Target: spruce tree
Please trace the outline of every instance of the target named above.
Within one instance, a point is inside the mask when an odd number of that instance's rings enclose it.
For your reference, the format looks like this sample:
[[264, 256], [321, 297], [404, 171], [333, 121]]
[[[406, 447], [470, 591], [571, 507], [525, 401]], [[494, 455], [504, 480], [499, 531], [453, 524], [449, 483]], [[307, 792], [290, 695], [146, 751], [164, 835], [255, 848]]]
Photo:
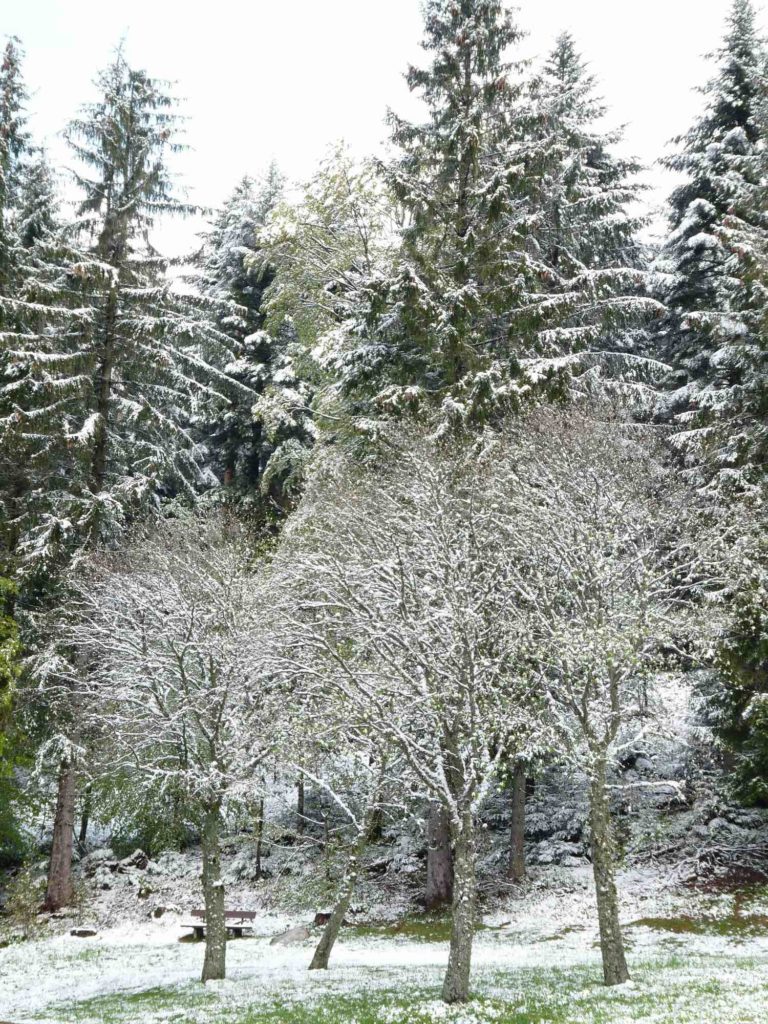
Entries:
[[528, 171], [531, 215], [526, 248], [537, 270], [534, 276], [535, 290], [520, 302], [521, 331], [533, 317], [540, 354], [561, 362], [571, 356], [572, 375], [613, 376], [626, 382], [655, 376], [649, 357], [649, 317], [658, 316], [661, 307], [646, 294], [647, 257], [637, 238], [643, 222], [636, 211], [644, 187], [637, 178], [642, 169], [635, 161], [618, 156], [614, 149], [622, 140], [621, 131], [606, 131], [601, 125], [608, 111], [596, 90], [596, 81], [568, 33], [560, 36], [541, 73], [533, 81], [530, 92], [533, 134], [537, 141]]
[[216, 478], [234, 492], [239, 500], [269, 498], [271, 511], [281, 510], [291, 501], [294, 481], [291, 474], [277, 468], [286, 453], [286, 445], [295, 444], [303, 455], [312, 436], [308, 421], [310, 396], [302, 393], [294, 416], [276, 426], [269, 410], [275, 405], [267, 401], [291, 390], [297, 395], [303, 388], [291, 367], [291, 332], [279, 323], [270, 331], [265, 330], [266, 317], [265, 298], [277, 275], [264, 240], [270, 217], [283, 197], [284, 179], [274, 164], [259, 185], [246, 176], [239, 184], [207, 233], [198, 261], [198, 275], [195, 282], [218, 328], [229, 340], [232, 358], [223, 369], [248, 389], [233, 398], [213, 422], [205, 422], [200, 427]]
[[375, 407], [392, 410], [427, 402], [440, 405], [445, 424], [483, 422], [537, 389], [560, 390], [587, 368], [594, 378], [597, 355], [622, 354], [610, 369], [625, 371], [643, 333], [645, 320], [660, 307], [643, 294], [642, 256], [633, 236], [639, 224], [629, 210], [638, 195], [635, 164], [612, 154], [619, 136], [597, 130], [604, 109], [593, 93], [594, 84], [569, 37], [562, 38], [543, 73], [531, 84], [508, 55], [521, 34], [501, 0], [435, 0], [427, 5], [425, 49], [433, 56], [429, 67], [409, 71], [408, 84], [424, 98], [430, 117], [422, 124], [411, 124], [391, 115], [392, 138], [401, 156], [383, 169], [386, 180], [405, 213], [406, 224], [395, 272], [362, 288], [364, 316], [350, 333], [343, 386], [365, 408], [360, 396], [373, 395]]
[[[129, 67], [121, 54], [99, 79], [103, 99], [85, 109], [81, 118], [71, 122], [65, 137], [86, 170], [77, 177], [84, 195], [79, 208], [79, 229], [81, 237], [87, 233], [93, 241], [87, 250], [94, 324], [87, 339], [94, 353], [91, 402], [81, 435], [89, 450], [86, 486], [95, 499], [94, 513], [109, 479], [120, 488], [128, 461], [150, 469], [126, 485], [142, 488], [167, 458], [164, 448], [166, 415], [164, 409], [175, 390], [164, 395], [164, 384], [144, 378], [147, 358], [161, 356], [168, 325], [154, 311], [164, 298], [162, 279], [166, 266], [146, 241], [158, 214], [183, 215], [193, 211], [175, 196], [166, 156], [180, 147], [175, 140], [178, 124], [173, 105], [162, 84]], [[125, 441], [141, 450], [129, 454], [120, 451]], [[146, 429], [141, 444], [133, 428], [141, 423]]]
[[[723, 286], [728, 273], [728, 253], [722, 237], [724, 223], [745, 184], [743, 177], [744, 161], [754, 154], [759, 142], [758, 108], [765, 57], [763, 43], [757, 32], [755, 12], [751, 0], [734, 0], [722, 46], [709, 57], [717, 65], [714, 75], [702, 91], [706, 101], [704, 111], [687, 133], [675, 140], [679, 150], [664, 161], [668, 168], [685, 176], [683, 181], [673, 192], [670, 201], [670, 232], [659, 265], [664, 274], [659, 292], [669, 311], [659, 338], [661, 353], [675, 368], [674, 390], [662, 409], [666, 417], [680, 416], [685, 427], [709, 401], [701, 395], [718, 376], [718, 338], [708, 330], [707, 316], [724, 310]], [[694, 445], [691, 458], [698, 458]]]
[[[249, 386], [255, 395], [261, 388], [261, 381], [266, 355], [260, 344], [264, 315], [262, 308], [264, 292], [274, 276], [271, 268], [257, 260], [259, 249], [258, 237], [270, 209], [279, 196], [281, 185], [276, 175], [271, 175], [264, 194], [258, 197], [253, 180], [247, 177], [242, 180], [224, 206], [206, 237], [199, 258], [199, 287], [210, 306], [219, 328], [231, 338], [235, 360], [228, 370]], [[260, 469], [259, 451], [260, 431], [250, 412], [253, 401], [244, 399], [224, 410], [221, 419], [202, 428], [211, 451], [213, 471], [224, 484], [257, 488]]]
[[27, 95], [22, 76], [21, 66], [23, 55], [19, 41], [14, 37], [7, 41], [0, 65], [0, 328], [13, 315], [7, 304], [7, 299], [12, 298], [15, 285], [16, 248], [13, 227], [13, 210], [17, 200], [21, 165], [30, 143], [29, 134], [26, 127], [26, 105]]
[[[683, 419], [684, 430], [675, 438], [693, 466], [695, 478], [727, 499], [765, 495], [768, 478], [768, 240], [768, 159], [763, 143], [753, 149], [742, 144], [741, 155], [734, 155], [730, 162], [731, 207], [717, 231], [717, 240], [722, 248], [723, 262], [716, 307], [691, 316], [708, 352], [708, 373], [686, 392], [689, 404]], [[764, 78], [756, 120], [763, 140], [768, 132], [768, 82]]]
[[57, 484], [55, 460], [38, 457], [40, 440], [35, 412], [44, 411], [43, 393], [51, 387], [51, 402], [61, 395], [66, 372], [78, 370], [78, 361], [61, 345], [71, 310], [76, 304], [76, 296], [70, 296], [65, 265], [70, 250], [61, 236], [55, 180], [42, 151], [34, 153], [20, 169], [17, 200], [12, 222], [14, 245], [14, 287], [7, 299], [0, 392], [0, 539], [10, 570], [17, 555], [17, 545], [36, 515], [37, 495], [49, 494]]
[[12, 572], [12, 553], [19, 530], [19, 502], [29, 491], [29, 448], [19, 437], [18, 405], [27, 371], [27, 352], [34, 347], [29, 343], [47, 299], [39, 288], [31, 287], [32, 280], [41, 281], [41, 264], [46, 261], [42, 248], [54, 230], [56, 201], [53, 179], [43, 154], [34, 149], [26, 124], [26, 92], [21, 73], [22, 52], [18, 39], [10, 39], [5, 47], [0, 68], [0, 558], [5, 572]]
[[11, 440], [30, 449], [28, 461], [45, 473], [45, 487], [35, 488], [26, 504], [25, 529], [18, 548], [24, 561], [48, 570], [82, 544], [96, 544], [116, 535], [134, 518], [152, 509], [163, 495], [191, 494], [204, 484], [203, 455], [191, 429], [196, 418], [231, 400], [232, 393], [251, 391], [218, 368], [229, 360], [229, 339], [171, 287], [167, 262], [155, 249], [150, 238], [158, 218], [191, 213], [193, 208], [177, 195], [168, 161], [182, 147], [178, 140], [180, 123], [165, 85], [130, 67], [120, 52], [97, 82], [101, 95], [67, 128], [66, 137], [82, 168], [75, 176], [83, 196], [58, 262], [49, 263], [46, 273], [31, 277], [31, 287], [46, 289], [46, 303], [31, 303], [39, 323], [17, 335], [15, 361], [21, 377], [5, 400], [13, 399]]
[[507, 54], [522, 35], [501, 0], [429, 0], [425, 9], [424, 48], [432, 60], [425, 68], [410, 67], [406, 77], [409, 87], [425, 101], [429, 118], [417, 125], [390, 113], [391, 136], [401, 155], [384, 168], [385, 179], [406, 216], [401, 252], [393, 274], [371, 290], [368, 330], [350, 347], [348, 388], [371, 379], [389, 405], [412, 400], [417, 390], [439, 400], [464, 387], [473, 388], [475, 374], [495, 358], [510, 355], [506, 312], [514, 302], [519, 267], [513, 254], [522, 248], [514, 229], [521, 176], [515, 144], [514, 105], [520, 94], [519, 68], [508, 61]]

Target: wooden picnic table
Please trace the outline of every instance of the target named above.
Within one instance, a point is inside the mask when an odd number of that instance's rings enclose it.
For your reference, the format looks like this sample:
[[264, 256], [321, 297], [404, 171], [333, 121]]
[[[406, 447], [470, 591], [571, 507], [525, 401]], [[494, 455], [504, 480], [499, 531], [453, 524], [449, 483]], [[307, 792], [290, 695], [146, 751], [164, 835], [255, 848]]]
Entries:
[[[237, 938], [242, 938], [245, 931], [253, 931], [253, 923], [257, 915], [256, 912], [237, 910], [225, 911], [225, 919], [228, 937]], [[191, 915], [194, 921], [182, 925], [182, 927], [193, 929], [194, 937], [201, 940], [205, 938], [206, 918], [205, 909], [192, 910]]]

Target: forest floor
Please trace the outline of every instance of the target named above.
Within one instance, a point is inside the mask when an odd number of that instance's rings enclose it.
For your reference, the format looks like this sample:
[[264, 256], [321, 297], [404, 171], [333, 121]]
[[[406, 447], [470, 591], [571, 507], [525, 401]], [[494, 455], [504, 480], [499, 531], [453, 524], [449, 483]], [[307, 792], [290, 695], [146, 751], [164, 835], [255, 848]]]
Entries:
[[447, 923], [413, 916], [397, 922], [372, 922], [344, 929], [328, 972], [307, 972], [316, 935], [296, 946], [270, 945], [269, 939], [290, 925], [306, 923], [306, 915], [263, 913], [255, 937], [228, 944], [228, 980], [203, 986], [197, 980], [202, 965], [203, 945], [182, 940], [184, 915], [169, 914], [158, 920], [134, 921], [102, 930], [90, 940], [63, 935], [12, 944], [0, 951], [0, 1020], [19, 1024], [377, 1024], [539, 1024], [630, 1024], [764, 1024], [768, 1010], [768, 888], [732, 892], [672, 889], [650, 874], [629, 873], [622, 879], [623, 911], [633, 982], [612, 991], [602, 985], [591, 887], [587, 875], [576, 870], [569, 885], [562, 885], [562, 873], [549, 885], [500, 902], [484, 919], [477, 935], [473, 965], [473, 1000], [468, 1006], [448, 1009], [438, 999], [447, 956]]

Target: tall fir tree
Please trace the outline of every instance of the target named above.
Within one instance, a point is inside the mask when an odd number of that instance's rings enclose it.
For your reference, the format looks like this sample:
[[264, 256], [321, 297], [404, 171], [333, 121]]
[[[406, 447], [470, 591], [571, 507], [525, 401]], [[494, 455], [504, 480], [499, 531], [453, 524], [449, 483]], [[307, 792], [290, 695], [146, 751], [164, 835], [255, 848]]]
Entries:
[[178, 140], [180, 123], [165, 85], [130, 67], [121, 52], [97, 81], [101, 97], [70, 124], [65, 135], [82, 168], [75, 176], [83, 196], [60, 261], [32, 280], [33, 286], [47, 290], [47, 302], [32, 307], [38, 315], [33, 329], [19, 333], [15, 355], [22, 381], [13, 389], [12, 434], [15, 444], [30, 449], [28, 458], [47, 483], [30, 494], [19, 549], [23, 561], [47, 572], [81, 544], [100, 543], [155, 505], [160, 497], [186, 491], [191, 494], [203, 481], [203, 454], [192, 432], [193, 421], [213, 406], [226, 405], [232, 394], [251, 391], [218, 368], [229, 360], [229, 338], [172, 288], [167, 263], [155, 250], [150, 238], [158, 217], [183, 216], [194, 210], [176, 194], [168, 157], [183, 148]]
[[14, 37], [7, 41], [0, 64], [0, 329], [8, 320], [13, 321], [13, 310], [8, 308], [7, 299], [12, 298], [15, 287], [16, 241], [13, 228], [13, 210], [18, 198], [21, 166], [30, 144], [30, 138], [26, 126], [26, 105], [27, 95], [21, 68], [23, 56], [19, 40]]
[[514, 230], [520, 187], [520, 169], [513, 120], [515, 103], [521, 92], [520, 68], [508, 62], [508, 53], [522, 35], [501, 0], [429, 0], [425, 8], [425, 37], [422, 46], [432, 59], [426, 68], [411, 67], [406, 75], [409, 88], [424, 100], [429, 118], [417, 125], [390, 113], [391, 138], [401, 155], [384, 169], [385, 179], [406, 216], [401, 252], [393, 273], [371, 290], [368, 331], [353, 341], [348, 362], [349, 388], [371, 381], [387, 405], [410, 402], [423, 393], [434, 400], [452, 399], [453, 392], [475, 388], [477, 371], [486, 370], [489, 359], [509, 354], [506, 312], [514, 303], [519, 266], [512, 254], [523, 248]]
[[[223, 369], [250, 390], [239, 395], [212, 421], [200, 425], [204, 441], [210, 452], [210, 464], [219, 481], [225, 485], [227, 494], [257, 504], [266, 515], [282, 512], [294, 499], [296, 479], [279, 466], [289, 444], [305, 455], [312, 438], [308, 397], [291, 367], [291, 333], [279, 324], [271, 331], [264, 330], [266, 321], [265, 296], [276, 279], [276, 269], [265, 246], [265, 234], [270, 217], [283, 198], [284, 178], [273, 164], [260, 184], [247, 177], [241, 181], [207, 233], [199, 258], [196, 284], [220, 331], [228, 337], [233, 358]], [[293, 415], [277, 426], [267, 407], [268, 396], [284, 395], [290, 390], [298, 399]]]
[[[263, 297], [274, 275], [271, 267], [258, 260], [259, 238], [269, 212], [280, 197], [282, 184], [276, 169], [271, 170], [261, 195], [257, 194], [255, 183], [248, 176], [241, 181], [225, 204], [206, 236], [198, 261], [200, 290], [209, 303], [219, 328], [231, 338], [236, 359], [230, 371], [249, 385], [255, 394], [260, 390], [260, 376], [266, 356], [254, 342], [259, 339], [264, 320]], [[239, 484], [257, 489], [259, 473], [259, 430], [250, 412], [253, 402], [242, 401], [225, 410], [221, 420], [205, 426], [205, 435], [212, 451], [213, 469], [225, 485]]]
[[[18, 257], [17, 244], [13, 228], [13, 219], [20, 160], [28, 144], [24, 112], [26, 93], [21, 74], [21, 54], [18, 39], [7, 40], [0, 66], [0, 387], [5, 388], [12, 380], [11, 359], [8, 350], [8, 335], [13, 334], [17, 321], [17, 271]], [[13, 489], [10, 482], [15, 473], [15, 464], [4, 445], [0, 451], [0, 549], [3, 553], [3, 562], [7, 562], [8, 524], [10, 513], [8, 506], [9, 491]]]
[[[39, 442], [33, 422], [26, 420], [26, 413], [34, 414], [50, 376], [44, 371], [42, 377], [36, 376], [35, 367], [51, 360], [57, 376], [71, 363], [59, 342], [59, 325], [68, 319], [65, 261], [69, 250], [62, 238], [55, 181], [44, 154], [34, 152], [20, 169], [17, 202], [13, 212], [14, 266], [14, 289], [7, 297], [0, 394], [0, 540], [10, 571], [19, 538], [23, 535], [37, 493], [45, 493], [52, 485], [50, 461], [35, 459]], [[58, 327], [52, 331], [47, 327], [55, 323]]]
[[15, 38], [7, 43], [0, 69], [0, 558], [7, 573], [13, 573], [15, 544], [22, 530], [23, 507], [34, 489], [48, 486], [44, 468], [33, 463], [34, 444], [21, 428], [20, 410], [28, 397], [29, 353], [47, 346], [33, 342], [47, 315], [57, 315], [54, 307], [61, 297], [53, 268], [60, 255], [58, 244], [54, 242], [58, 232], [56, 184], [44, 153], [34, 147], [26, 125], [26, 92], [21, 74], [22, 48]]
[[424, 98], [430, 117], [420, 125], [391, 116], [393, 141], [401, 153], [383, 172], [407, 219], [395, 272], [364, 290], [367, 313], [350, 342], [347, 360], [348, 389], [354, 394], [370, 382], [379, 408], [411, 407], [424, 399], [441, 406], [445, 423], [481, 422], [541, 387], [561, 389], [598, 351], [617, 350], [626, 356], [636, 344], [635, 326], [660, 309], [657, 303], [645, 296], [638, 249], [632, 238], [638, 224], [629, 209], [638, 196], [634, 163], [616, 158], [610, 149], [619, 136], [600, 133], [595, 123], [604, 111], [593, 95], [593, 83], [569, 38], [564, 38], [531, 89], [522, 64], [512, 62], [508, 54], [522, 36], [502, 0], [433, 0], [427, 5], [425, 49], [433, 56], [428, 68], [408, 71], [409, 86]]
[[752, 148], [744, 140], [729, 162], [730, 209], [716, 232], [724, 256], [716, 307], [691, 316], [709, 352], [709, 371], [703, 379], [699, 380], [678, 441], [695, 469], [695, 477], [727, 499], [765, 497], [768, 492], [768, 156], [765, 143], [768, 133], [768, 76], [761, 77], [755, 120], [761, 141]]
[[660, 260], [661, 280], [660, 294], [669, 310], [658, 339], [662, 356], [675, 368], [670, 390], [661, 407], [662, 417], [676, 421], [680, 430], [676, 441], [690, 469], [700, 482], [718, 480], [722, 471], [739, 462], [736, 426], [731, 454], [726, 453], [721, 429], [727, 418], [725, 394], [738, 386], [739, 373], [731, 357], [734, 345], [747, 329], [738, 307], [743, 304], [733, 281], [753, 272], [745, 266], [739, 272], [729, 240], [735, 226], [726, 222], [740, 210], [749, 219], [744, 207], [755, 204], [762, 139], [760, 105], [765, 86], [765, 46], [757, 31], [755, 11], [750, 0], [734, 0], [723, 44], [710, 58], [716, 63], [716, 73], [702, 91], [706, 100], [705, 110], [686, 135], [676, 140], [680, 150], [663, 162], [685, 178], [671, 195], [670, 233]]
[[671, 389], [659, 412], [678, 427], [672, 438], [695, 485], [702, 488], [736, 535], [736, 577], [728, 607], [729, 623], [717, 640], [715, 668], [704, 687], [714, 730], [730, 761], [729, 781], [741, 799], [766, 804], [765, 770], [768, 763], [768, 731], [766, 623], [768, 616], [765, 510], [768, 458], [768, 203], [768, 54], [756, 27], [755, 9], [749, 0], [734, 0], [722, 46], [712, 56], [718, 70], [705, 88], [706, 111], [680, 141], [683, 149], [667, 163], [686, 177], [672, 195], [671, 231], [661, 269], [668, 271], [666, 297], [670, 309], [661, 339], [665, 354], [676, 370]]
[[616, 155], [623, 133], [602, 128], [608, 109], [598, 94], [596, 81], [577, 49], [573, 38], [567, 33], [560, 36], [542, 71], [531, 84], [532, 131], [538, 142], [528, 169], [531, 215], [526, 247], [536, 267], [535, 291], [521, 300], [520, 313], [524, 321], [533, 317], [544, 368], [548, 359], [570, 364], [572, 378], [580, 378], [582, 384], [613, 378], [623, 384], [652, 382], [660, 375], [650, 356], [650, 323], [661, 314], [661, 306], [647, 295], [647, 256], [637, 237], [644, 223], [638, 211], [644, 187], [638, 176], [642, 169], [635, 161]]

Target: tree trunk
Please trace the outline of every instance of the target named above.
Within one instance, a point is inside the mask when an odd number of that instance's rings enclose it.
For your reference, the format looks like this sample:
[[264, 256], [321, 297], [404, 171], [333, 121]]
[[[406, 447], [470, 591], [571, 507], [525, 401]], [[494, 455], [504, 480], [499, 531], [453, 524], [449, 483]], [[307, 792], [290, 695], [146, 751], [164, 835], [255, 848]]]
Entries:
[[357, 882], [359, 870], [359, 863], [367, 845], [370, 820], [368, 820], [361, 829], [347, 865], [338, 900], [316, 948], [309, 970], [319, 970], [328, 968], [330, 956], [342, 925], [350, 906]]
[[256, 841], [255, 858], [256, 880], [261, 879], [262, 875], [262, 849], [264, 829], [264, 809], [265, 803], [264, 798], [261, 798], [258, 805], [256, 823], [255, 835]]
[[525, 850], [526, 773], [524, 760], [516, 759], [514, 767], [512, 798], [509, 859], [508, 870], [508, 880], [515, 882], [523, 882], [526, 877]]
[[110, 289], [106, 304], [103, 346], [99, 371], [96, 410], [101, 418], [96, 436], [92, 459], [92, 487], [96, 494], [102, 489], [106, 477], [109, 447], [109, 437], [112, 383], [115, 353], [115, 336], [117, 327], [118, 301], [117, 289], [114, 285]]
[[92, 789], [90, 784], [86, 787], [78, 838], [78, 843], [81, 848], [85, 847], [90, 819], [92, 799]]
[[325, 878], [327, 882], [332, 882], [331, 859], [330, 828], [330, 817], [327, 808], [323, 810], [323, 849], [325, 873]]
[[620, 927], [618, 897], [615, 879], [615, 845], [610, 814], [605, 765], [598, 764], [590, 789], [590, 813], [592, 858], [600, 934], [601, 949], [605, 984], [611, 986], [622, 984], [630, 977], [626, 961], [623, 939]]
[[298, 779], [297, 788], [297, 834], [302, 835], [305, 829], [305, 786], [303, 777]]
[[428, 910], [435, 910], [450, 904], [453, 896], [454, 871], [450, 824], [447, 813], [440, 804], [435, 803], [430, 806], [428, 817], [427, 830], [428, 851], [427, 856], [427, 873], [425, 905]]
[[384, 816], [382, 808], [378, 807], [372, 816], [370, 826], [368, 832], [368, 842], [372, 844], [380, 842], [383, 838], [384, 826]]
[[202, 979], [204, 983], [210, 980], [225, 979], [226, 944], [225, 894], [221, 874], [220, 849], [220, 833], [221, 827], [220, 804], [207, 809], [204, 821], [202, 837], [203, 867], [202, 880], [204, 893], [205, 915], [205, 939], [206, 943]]
[[474, 825], [471, 810], [467, 809], [462, 815], [459, 828], [454, 836], [452, 923], [449, 962], [442, 989], [442, 999], [449, 1004], [466, 1002], [469, 998], [469, 991], [472, 947], [474, 933], [476, 889], [475, 870]]
[[47, 890], [43, 907], [48, 911], [56, 911], [71, 904], [74, 893], [72, 871], [72, 863], [74, 839], [76, 772], [70, 761], [66, 759], [61, 762], [58, 784], [58, 793], [54, 824]]

